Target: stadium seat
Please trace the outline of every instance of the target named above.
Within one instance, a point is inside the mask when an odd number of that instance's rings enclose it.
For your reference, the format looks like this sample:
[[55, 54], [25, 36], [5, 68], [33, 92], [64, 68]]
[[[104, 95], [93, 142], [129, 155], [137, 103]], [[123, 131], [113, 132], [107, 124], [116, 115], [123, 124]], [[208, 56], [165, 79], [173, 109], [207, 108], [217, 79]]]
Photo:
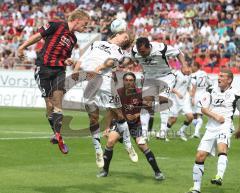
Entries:
[[231, 69], [232, 73], [236, 74], [240, 73], [240, 71], [238, 67], [232, 67]]
[[203, 67], [203, 70], [207, 73], [212, 73], [212, 68], [210, 67]]
[[212, 73], [217, 74], [220, 72], [220, 68], [218, 67], [214, 67]]

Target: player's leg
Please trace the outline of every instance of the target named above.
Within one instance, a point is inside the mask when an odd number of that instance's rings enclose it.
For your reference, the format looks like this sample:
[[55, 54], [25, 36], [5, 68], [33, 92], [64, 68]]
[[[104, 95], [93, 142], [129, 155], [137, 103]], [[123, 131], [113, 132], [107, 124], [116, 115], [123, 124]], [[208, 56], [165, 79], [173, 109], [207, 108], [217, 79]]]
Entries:
[[156, 137], [160, 139], [166, 139], [164, 140], [168, 141], [167, 135], [168, 133], [168, 129], [167, 124], [169, 116], [169, 112], [170, 112], [169, 110], [172, 105], [172, 101], [170, 99], [163, 96], [159, 96], [160, 111], [160, 117], [161, 121], [160, 130], [157, 134]]
[[193, 187], [191, 188], [190, 189], [188, 193], [200, 193], [201, 189], [202, 178], [204, 173], [204, 163], [208, 155], [208, 152], [202, 151], [198, 151], [196, 155], [195, 163], [193, 167]]
[[200, 130], [202, 126], [203, 123], [202, 114], [197, 113], [196, 116], [197, 116], [195, 130], [193, 137], [198, 138], [200, 138]]
[[183, 124], [179, 130], [179, 131], [178, 133], [180, 137], [183, 141], [187, 141], [187, 136], [186, 138], [185, 132], [186, 128], [190, 125], [193, 119], [193, 114], [191, 113], [187, 113], [185, 114], [186, 118], [186, 119]]
[[193, 178], [194, 186], [190, 189], [189, 193], [196, 193], [201, 191], [201, 185], [202, 179], [204, 172], [204, 163], [206, 159], [209, 154], [214, 156], [215, 154], [215, 149], [216, 141], [214, 133], [213, 134], [206, 131], [198, 147], [198, 149], [195, 160], [195, 163], [193, 167]]
[[218, 156], [217, 171], [217, 175], [211, 181], [212, 184], [221, 185], [222, 185], [222, 183], [225, 171], [226, 171], [228, 160], [227, 154], [228, 150], [228, 146], [230, 145], [230, 138], [225, 134], [220, 134], [218, 137], [217, 144]]
[[140, 116], [140, 118], [142, 126], [143, 137], [146, 139], [147, 139], [148, 135], [149, 122], [151, 114], [154, 114], [153, 104], [154, 102], [154, 97], [152, 96], [145, 96], [147, 97], [143, 97], [143, 104], [144, 108], [142, 108]]
[[53, 119], [52, 115], [54, 107], [53, 109], [53, 106], [52, 97], [45, 97], [44, 100], [45, 98], [46, 108], [46, 116], [50, 125], [51, 128], [53, 132], [53, 134], [50, 139], [50, 142], [53, 144], [58, 144], [58, 142], [56, 138], [54, 127]]
[[131, 160], [131, 161], [136, 162], [138, 161], [138, 156], [134, 149], [132, 144], [131, 141], [130, 137], [129, 128], [127, 123], [123, 115], [121, 108], [114, 108], [116, 109], [111, 109], [112, 113], [116, 115], [113, 116], [116, 117], [117, 123], [116, 121], [116, 126], [118, 130], [122, 133], [123, 138], [123, 142], [128, 153]]
[[[53, 110], [52, 91], [52, 84], [51, 73], [52, 71], [46, 67], [42, 66], [37, 66], [35, 70], [34, 77], [39, 88], [45, 101], [46, 107], [46, 117], [48, 120], [51, 128], [54, 134], [55, 134], [55, 132], [53, 124], [53, 120], [52, 116]], [[52, 136], [50, 141], [52, 142], [53, 139], [54, 143], [56, 142], [55, 140], [55, 136], [56, 135]]]
[[118, 141], [121, 136], [119, 133], [120, 132], [114, 131], [110, 131], [105, 149], [103, 159], [104, 157], [104, 164], [103, 168], [97, 176], [98, 177], [105, 177], [107, 176], [109, 172], [109, 168], [110, 164], [113, 154], [113, 150], [114, 146]]
[[140, 144], [138, 143], [140, 139], [140, 137], [137, 137], [136, 139], [136, 143], [137, 143], [139, 148], [144, 154], [148, 162], [151, 166], [154, 172], [154, 176], [156, 180], [164, 180], [165, 178], [165, 177], [159, 168], [159, 167], [156, 160], [154, 155], [150, 148], [148, 147], [147, 143], [145, 144]]
[[175, 123], [176, 123], [177, 119], [177, 115], [173, 114], [171, 114], [168, 119], [167, 123], [167, 127], [166, 131], [168, 132]]
[[96, 163], [98, 167], [98, 168], [102, 168], [104, 164], [103, 157], [103, 151], [101, 145], [100, 133], [99, 118], [99, 111], [98, 107], [94, 104], [90, 105], [85, 105], [85, 108], [88, 113], [89, 119], [89, 127], [92, 139], [93, 145], [95, 150], [96, 158]]
[[53, 126], [55, 131], [55, 135], [58, 142], [58, 145], [61, 152], [65, 154], [68, 153], [68, 148], [66, 144], [65, 144], [61, 134], [62, 123], [63, 119], [62, 103], [63, 95], [64, 95], [62, 90], [57, 90], [53, 91], [53, 105], [54, 107], [52, 115], [53, 122]]
[[66, 144], [64, 142], [61, 133], [61, 129], [62, 127], [63, 117], [62, 102], [65, 91], [65, 69], [63, 68], [57, 68], [55, 69], [51, 69], [52, 71], [52, 89], [51, 87], [52, 95], [53, 111], [52, 115], [54, 128], [56, 134], [55, 134], [58, 141], [58, 145], [61, 152], [65, 154], [68, 153], [68, 148]]

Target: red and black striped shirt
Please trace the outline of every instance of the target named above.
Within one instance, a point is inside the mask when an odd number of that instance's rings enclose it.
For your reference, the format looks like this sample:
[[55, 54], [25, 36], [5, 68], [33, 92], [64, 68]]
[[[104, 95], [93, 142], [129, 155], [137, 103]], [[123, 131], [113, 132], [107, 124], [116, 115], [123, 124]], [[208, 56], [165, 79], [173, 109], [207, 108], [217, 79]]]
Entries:
[[53, 21], [50, 21], [47, 25], [40, 28], [39, 31], [42, 37], [44, 38], [45, 42], [43, 47], [39, 53], [37, 58], [36, 65], [53, 66], [65, 66], [64, 62], [66, 59], [71, 57], [71, 53], [73, 48], [77, 41], [77, 39], [73, 32], [70, 32], [69, 29], [67, 22], [57, 20]]

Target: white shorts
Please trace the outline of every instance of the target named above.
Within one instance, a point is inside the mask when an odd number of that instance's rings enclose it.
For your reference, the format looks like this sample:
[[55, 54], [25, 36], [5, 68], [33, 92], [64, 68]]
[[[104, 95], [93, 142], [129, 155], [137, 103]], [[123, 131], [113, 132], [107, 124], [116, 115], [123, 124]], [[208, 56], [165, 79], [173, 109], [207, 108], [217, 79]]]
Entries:
[[143, 93], [142, 95], [143, 97], [148, 96], [162, 96], [168, 98], [169, 98], [169, 92], [172, 88], [174, 84], [175, 80], [175, 76], [174, 73], [170, 72], [165, 76], [154, 79], [145, 79], [143, 85]]
[[217, 144], [222, 143], [226, 144], [228, 147], [229, 149], [230, 147], [230, 139], [232, 135], [232, 133], [230, 132], [213, 132], [206, 130], [205, 134], [204, 134], [203, 138], [202, 138], [197, 150], [200, 151], [208, 152], [210, 155], [214, 156], [216, 155], [217, 145]]
[[[114, 108], [121, 108], [122, 105], [121, 104], [120, 98], [117, 91], [114, 83], [112, 79], [110, 78], [105, 78], [105, 77], [101, 80], [100, 78], [98, 81], [98, 79], [92, 82], [90, 80], [84, 92], [84, 100], [90, 111], [90, 112], [95, 110], [97, 106], [99, 109]], [[96, 87], [97, 85], [97, 89]]]
[[169, 116], [172, 117], [178, 117], [178, 116], [181, 112], [185, 115], [187, 114], [191, 114], [192, 112], [192, 108], [190, 99], [189, 95], [186, 95], [186, 97], [183, 101], [179, 102], [181, 101], [175, 99], [175, 101], [173, 98], [173, 104], [171, 108], [170, 107], [170, 111]]

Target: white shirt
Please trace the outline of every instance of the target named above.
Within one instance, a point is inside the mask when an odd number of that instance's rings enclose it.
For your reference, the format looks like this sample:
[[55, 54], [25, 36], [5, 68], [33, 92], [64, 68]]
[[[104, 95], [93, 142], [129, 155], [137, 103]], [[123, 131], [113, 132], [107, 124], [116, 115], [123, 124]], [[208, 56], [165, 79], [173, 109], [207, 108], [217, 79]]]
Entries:
[[[98, 66], [103, 64], [107, 59], [113, 59], [118, 61], [122, 59], [124, 55], [124, 53], [122, 49], [118, 46], [116, 44], [112, 44], [106, 41], [95, 41], [87, 50], [82, 56], [80, 59], [81, 65], [81, 69], [85, 71], [89, 71], [91, 72], [95, 70]], [[108, 68], [104, 70], [103, 70], [101, 74], [103, 78], [103, 82], [101, 88], [105, 89], [102, 87], [110, 87], [107, 89], [111, 89], [112, 73], [112, 68]]]
[[229, 130], [231, 129], [232, 121], [232, 117], [234, 113], [236, 104], [236, 102], [240, 97], [240, 96], [236, 95], [236, 91], [231, 87], [226, 90], [225, 92], [221, 92], [220, 88], [216, 85], [211, 92], [206, 92], [205, 96], [204, 96], [198, 104], [199, 107], [204, 108], [209, 108], [209, 110], [224, 117], [225, 120], [226, 121], [222, 124], [209, 117], [208, 120], [206, 127], [208, 130], [214, 132], [214, 131], [219, 132], [219, 130]]
[[179, 103], [179, 104], [183, 104], [186, 96], [187, 94], [188, 89], [190, 86], [191, 80], [191, 76], [189, 75], [184, 75], [181, 71], [181, 70], [175, 72], [176, 77], [175, 79], [175, 83], [173, 87], [175, 89], [184, 97], [181, 99], [177, 96], [176, 95], [174, 92], [172, 96], [174, 100], [175, 101]]
[[196, 92], [201, 92], [206, 91], [207, 87], [211, 85], [212, 85], [212, 84], [206, 72], [201, 70], [199, 70], [197, 71], [193, 73], [192, 72], [191, 78], [191, 82], [195, 87], [196, 85]]
[[[151, 42], [151, 51], [148, 57], [143, 57], [138, 53], [136, 45], [133, 47], [132, 52], [132, 56], [137, 62], [143, 66], [143, 67], [145, 78], [154, 78], [161, 77], [170, 72], [171, 72], [171, 68], [168, 63], [167, 58], [167, 57], [180, 55], [181, 51], [180, 50], [169, 45], [162, 43], [155, 42]], [[163, 53], [164, 51], [165, 49], [165, 53]]]

